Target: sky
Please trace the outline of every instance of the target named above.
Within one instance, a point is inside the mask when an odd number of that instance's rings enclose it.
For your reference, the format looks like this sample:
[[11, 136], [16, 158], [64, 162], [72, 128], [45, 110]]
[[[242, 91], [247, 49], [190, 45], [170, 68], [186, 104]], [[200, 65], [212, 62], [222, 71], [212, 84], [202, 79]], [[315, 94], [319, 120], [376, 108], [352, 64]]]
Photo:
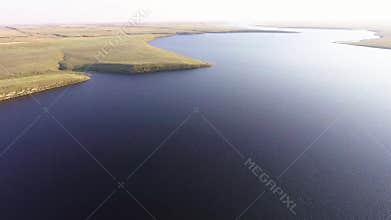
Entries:
[[67, 24], [78, 23], [126, 22], [140, 9], [146, 10], [151, 13], [143, 20], [147, 22], [160, 22], [191, 21], [198, 22], [216, 21], [239, 22], [282, 22], [286, 21], [313, 22], [374, 22], [391, 23], [391, 0], [266, 0], [237, 0], [233, 1], [225, 0], [113, 0], [68, 0], [64, 1], [54, 0], [6, 0], [0, 4], [0, 24], [4, 25], [17, 24], [55, 24], [62, 23]]

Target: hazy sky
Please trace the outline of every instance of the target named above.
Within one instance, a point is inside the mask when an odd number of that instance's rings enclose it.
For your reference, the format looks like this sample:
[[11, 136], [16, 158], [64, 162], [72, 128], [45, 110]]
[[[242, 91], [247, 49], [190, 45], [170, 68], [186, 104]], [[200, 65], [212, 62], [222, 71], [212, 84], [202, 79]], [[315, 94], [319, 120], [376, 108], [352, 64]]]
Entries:
[[1, 3], [0, 9], [0, 24], [60, 23], [80, 23], [103, 22], [126, 22], [140, 8], [148, 10], [152, 13], [146, 21], [247, 21], [251, 22], [274, 21], [310, 21], [314, 22], [321, 21], [367, 21], [371, 22], [376, 21], [391, 22], [391, 0], [277, 0], [238, 0], [234, 1], [212, 0], [102, 0], [69, 0], [65, 1], [51, 0], [6, 0]]

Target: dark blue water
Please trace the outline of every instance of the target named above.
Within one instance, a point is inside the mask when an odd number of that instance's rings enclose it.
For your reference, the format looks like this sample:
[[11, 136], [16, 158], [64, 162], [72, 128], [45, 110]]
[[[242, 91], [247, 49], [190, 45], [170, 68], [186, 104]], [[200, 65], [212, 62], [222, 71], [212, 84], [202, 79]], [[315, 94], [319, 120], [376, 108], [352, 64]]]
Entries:
[[[301, 34], [211, 34], [171, 37], [153, 41], [153, 45], [207, 61], [214, 64], [213, 68], [141, 75], [92, 74], [92, 80], [82, 84], [50, 91], [1, 103], [0, 108], [0, 149], [3, 153], [0, 163], [0, 219], [208, 219], [345, 219], [391, 219], [391, 109], [391, 51], [338, 44], [332, 42], [372, 37], [372, 33], [364, 31], [332, 30], [302, 30]], [[263, 183], [258, 180], [244, 164], [250, 157], [295, 201], [295, 216]], [[263, 195], [253, 202], [264, 191]]]

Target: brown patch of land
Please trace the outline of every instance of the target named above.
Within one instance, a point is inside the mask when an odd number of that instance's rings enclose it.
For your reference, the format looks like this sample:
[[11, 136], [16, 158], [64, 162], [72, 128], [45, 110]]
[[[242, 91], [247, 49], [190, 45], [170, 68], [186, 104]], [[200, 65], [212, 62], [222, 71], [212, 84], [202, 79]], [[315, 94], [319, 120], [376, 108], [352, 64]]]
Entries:
[[377, 33], [377, 34], [379, 37], [380, 38], [362, 40], [357, 42], [349, 42], [348, 44], [352, 45], [361, 46], [371, 47], [385, 49], [391, 49], [391, 27], [376, 27], [372, 29], [370, 29]]

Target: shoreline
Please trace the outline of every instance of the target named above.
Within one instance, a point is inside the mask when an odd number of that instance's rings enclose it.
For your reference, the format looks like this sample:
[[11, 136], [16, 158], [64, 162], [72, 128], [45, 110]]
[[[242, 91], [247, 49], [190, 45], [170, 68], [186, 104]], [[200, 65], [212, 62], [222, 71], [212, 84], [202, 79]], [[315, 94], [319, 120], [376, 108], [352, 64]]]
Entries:
[[[212, 66], [212, 64], [196, 59], [178, 54], [174, 52], [153, 46], [150, 43], [156, 39], [184, 35], [213, 34], [246, 33], [300, 33], [296, 31], [282, 30], [267, 30], [246, 28], [242, 29], [218, 30], [218, 27], [214, 30], [199, 30], [195, 29], [183, 31], [175, 31], [172, 33], [154, 33], [150, 34], [142, 33], [126, 33], [126, 36], [149, 36], [150, 38], [144, 41], [140, 41], [139, 44], [145, 43], [147, 45], [140, 45], [147, 49], [151, 49], [164, 54], [185, 58], [188, 60], [185, 62], [179, 60], [174, 62], [149, 62], [143, 63], [142, 61], [138, 63], [126, 62], [108, 62], [86, 63], [79, 67], [75, 67], [60, 69], [54, 72], [57, 76], [64, 75], [63, 77], [53, 78], [54, 81], [47, 81], [46, 77], [51, 75], [43, 73], [35, 75], [19, 76], [11, 78], [0, 78], [0, 102], [3, 101], [44, 91], [76, 84], [91, 80], [87, 75], [88, 72], [96, 72], [98, 73], [107, 72], [127, 74], [145, 74], [159, 72], [187, 70], [202, 68], [207, 68]], [[355, 42], [334, 42], [336, 43], [355, 46], [361, 46], [380, 49], [391, 49], [391, 46], [365, 44], [368, 41], [374, 41], [385, 38], [380, 31], [376, 30], [364, 29], [373, 32], [379, 38], [367, 39]], [[6, 81], [12, 81], [19, 82], [28, 81], [32, 76], [36, 77], [35, 84], [30, 84], [30, 82], [25, 85], [21, 85], [16, 89], [3, 88]], [[356, 28], [340, 27], [314, 27], [296, 26], [292, 27], [286, 26], [274, 26], [272, 27], [285, 28], [335, 29], [354, 30]], [[8, 42], [0, 44], [4, 46], [17, 46], [20, 42]], [[107, 36], [97, 37], [80, 37], [89, 40], [103, 39]], [[77, 76], [84, 76], [76, 80], [69, 80], [70, 74]], [[67, 39], [77, 39], [77, 37], [71, 37], [67, 36], [56, 40]], [[59, 64], [64, 61], [60, 59]], [[43, 77], [41, 81], [38, 78]], [[256, 25], [257, 27], [263, 25]]]
[[374, 34], [378, 38], [365, 39], [353, 42], [334, 42], [337, 43], [355, 46], [359, 46], [371, 48], [382, 49], [391, 49], [391, 26], [378, 25], [374, 24], [361, 24], [363, 25], [357, 24], [330, 24], [312, 25], [300, 23], [298, 24], [291, 24], [275, 23], [273, 24], [266, 24], [262, 25], [262, 24], [256, 26], [263, 27], [286, 28], [309, 29], [317, 29], [340, 30], [364, 30], [375, 33]]
[[[82, 74], [66, 73], [54, 73], [52, 74], [45, 74], [38, 76], [28, 76], [19, 78], [15, 78], [0, 80], [6, 85], [8, 81], [8, 87], [6, 86], [0, 87], [0, 102], [12, 99], [19, 97], [25, 96], [53, 89], [67, 86], [82, 83], [91, 79], [86, 75]], [[28, 82], [26, 84], [23, 80]]]
[[387, 37], [380, 34], [378, 33], [380, 32], [375, 31], [379, 37], [377, 38], [370, 39], [366, 39], [355, 42], [343, 42], [343, 44], [347, 44], [348, 45], [366, 47], [370, 48], [383, 49], [390, 50], [391, 48], [391, 37]]
[[[126, 33], [126, 36], [137, 36], [141, 37], [150, 35], [150, 39], [138, 42], [139, 46], [156, 53], [152, 53], [153, 56], [162, 54], [163, 58], [162, 62], [143, 62], [142, 59], [137, 63], [127, 62], [110, 62], [84, 63], [80, 66], [75, 65], [68, 67], [67, 60], [59, 60], [57, 70], [52, 75], [43, 73], [34, 75], [30, 75], [0, 78], [0, 102], [6, 100], [28, 95], [53, 89], [85, 82], [91, 79], [87, 75], [88, 72], [96, 72], [98, 73], [107, 72], [129, 74], [145, 74], [159, 72], [187, 70], [202, 68], [207, 68], [212, 66], [212, 64], [157, 47], [151, 45], [150, 42], [160, 38], [182, 35], [202, 34], [211, 33], [217, 34], [218, 33], [295, 33], [290, 31], [247, 29], [241, 29], [219, 30], [216, 28], [213, 30], [192, 30], [176, 31], [172, 33], [158, 34], [156, 32], [151, 34], [139, 33]], [[97, 37], [83, 37], [83, 39], [90, 40], [96, 40], [103, 39], [107, 36]], [[1, 44], [4, 46], [17, 46], [19, 43], [8, 42]], [[174, 61], [164, 60], [165, 55], [175, 57]], [[64, 37], [53, 40], [60, 40], [67, 39], [74, 40], [78, 37]], [[97, 52], [101, 52], [103, 47], [101, 46]], [[5, 74], [10, 75], [7, 70], [5, 68]], [[9, 86], [12, 81], [15, 85]], [[65, 68], [62, 68], [63, 63], [65, 63]], [[110, 37], [116, 37], [115, 35]]]

